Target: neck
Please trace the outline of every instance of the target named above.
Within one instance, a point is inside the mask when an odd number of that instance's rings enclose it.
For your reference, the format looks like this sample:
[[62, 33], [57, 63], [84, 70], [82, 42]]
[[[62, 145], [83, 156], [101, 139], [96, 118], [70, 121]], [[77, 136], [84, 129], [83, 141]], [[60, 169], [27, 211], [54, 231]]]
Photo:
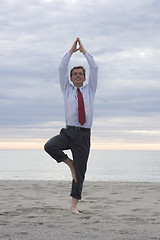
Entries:
[[83, 86], [83, 84], [74, 84], [74, 86], [78, 88]]

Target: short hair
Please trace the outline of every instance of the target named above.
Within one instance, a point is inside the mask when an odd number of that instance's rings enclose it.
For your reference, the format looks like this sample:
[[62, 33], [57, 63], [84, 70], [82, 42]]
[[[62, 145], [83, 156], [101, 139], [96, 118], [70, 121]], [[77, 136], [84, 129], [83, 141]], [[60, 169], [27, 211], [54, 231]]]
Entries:
[[84, 67], [82, 66], [76, 66], [72, 68], [70, 72], [70, 77], [72, 77], [73, 70], [78, 69], [82, 69], [83, 70], [84, 78], [85, 76], [85, 72], [86, 72]]

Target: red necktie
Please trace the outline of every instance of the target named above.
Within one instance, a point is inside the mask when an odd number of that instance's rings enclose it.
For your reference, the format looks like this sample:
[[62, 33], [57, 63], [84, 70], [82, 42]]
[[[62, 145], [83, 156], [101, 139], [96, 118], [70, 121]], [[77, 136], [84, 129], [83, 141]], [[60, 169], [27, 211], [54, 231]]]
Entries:
[[79, 121], [82, 126], [86, 121], [85, 114], [84, 103], [82, 94], [79, 88], [77, 88], [78, 93], [77, 91], [78, 103], [78, 109]]

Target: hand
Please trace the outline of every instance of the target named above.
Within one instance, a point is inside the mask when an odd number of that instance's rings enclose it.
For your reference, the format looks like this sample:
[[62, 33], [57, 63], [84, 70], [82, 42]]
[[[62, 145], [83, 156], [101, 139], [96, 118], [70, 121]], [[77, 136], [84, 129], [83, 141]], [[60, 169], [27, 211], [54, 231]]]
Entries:
[[73, 54], [73, 53], [78, 51], [80, 49], [77, 47], [78, 37], [76, 40], [69, 51], [69, 53]]
[[[73, 53], [78, 51], [78, 50], [84, 54], [88, 53], [87, 52], [84, 48], [79, 38], [78, 37], [69, 51], [69, 53], [73, 54]], [[79, 48], [78, 46], [79, 44]]]
[[78, 50], [84, 54], [88, 53], [87, 52], [83, 46], [79, 38], [77, 38], [77, 42], [79, 45], [79, 49]]

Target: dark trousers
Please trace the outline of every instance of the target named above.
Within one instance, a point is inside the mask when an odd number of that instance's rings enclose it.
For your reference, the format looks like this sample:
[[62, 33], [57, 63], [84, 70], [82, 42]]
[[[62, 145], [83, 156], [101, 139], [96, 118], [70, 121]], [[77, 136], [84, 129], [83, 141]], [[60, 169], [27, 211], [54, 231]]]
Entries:
[[67, 154], [64, 153], [63, 150], [71, 150], [73, 158], [73, 162], [75, 170], [77, 181], [76, 183], [73, 179], [72, 183], [72, 187], [70, 196], [71, 196], [77, 199], [81, 199], [82, 190], [83, 184], [85, 178], [85, 174], [87, 169], [87, 162], [89, 154], [90, 148], [90, 129], [86, 129], [70, 127], [65, 128], [61, 129], [60, 134], [52, 138], [45, 144], [44, 148], [47, 153], [54, 159], [59, 163], [67, 159], [68, 158]]

